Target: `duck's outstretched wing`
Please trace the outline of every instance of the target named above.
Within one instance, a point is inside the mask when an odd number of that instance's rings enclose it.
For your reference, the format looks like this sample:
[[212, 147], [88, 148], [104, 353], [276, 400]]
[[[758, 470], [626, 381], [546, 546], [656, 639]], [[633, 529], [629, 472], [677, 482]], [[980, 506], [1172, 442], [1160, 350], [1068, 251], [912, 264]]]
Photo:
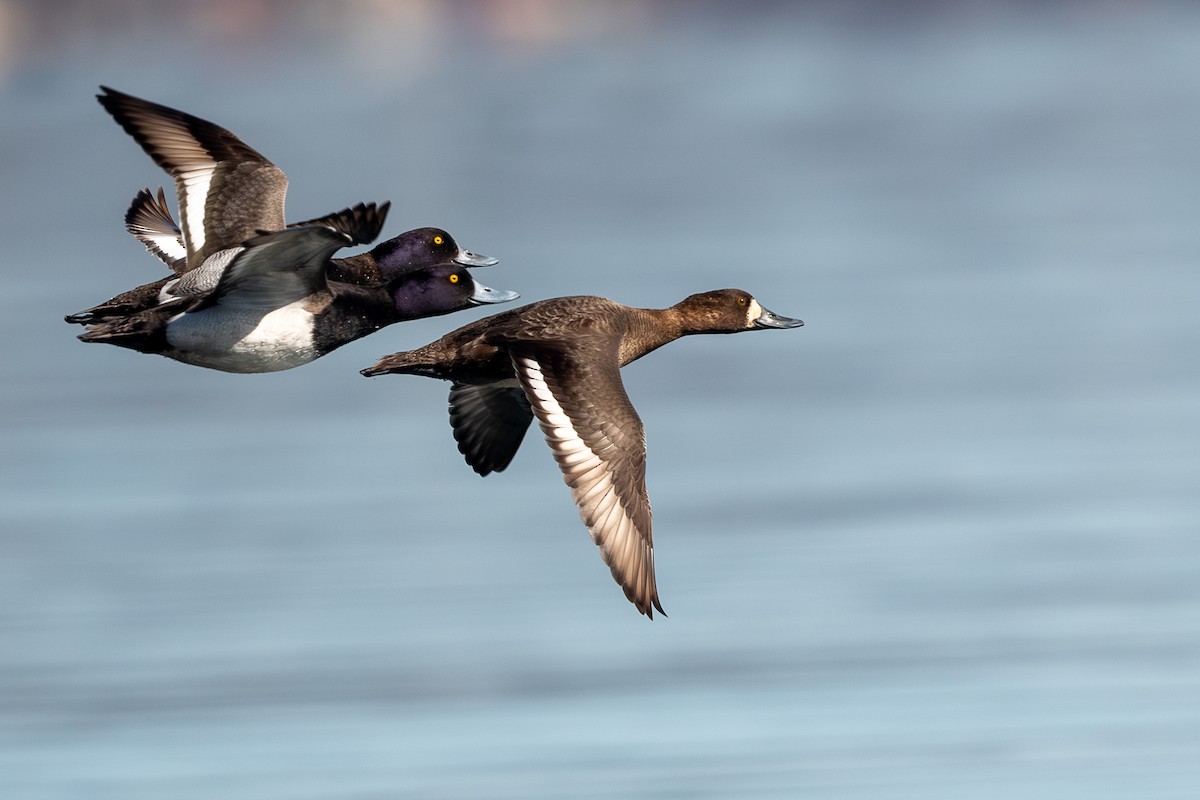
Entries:
[[337, 229], [352, 237], [355, 244], [366, 244], [377, 238], [385, 223], [390, 206], [390, 200], [378, 205], [373, 203], [363, 204], [317, 218], [289, 224], [287, 228], [294, 228], [321, 225]]
[[575, 339], [570, 344], [509, 342], [509, 349], [517, 376], [592, 538], [627, 597], [642, 613], [652, 618], [655, 609], [664, 614], [656, 589], [650, 506], [645, 484], [646, 449], [643, 426], [621, 382], [616, 346], [590, 346]]
[[157, 164], [175, 179], [188, 267], [194, 268], [215, 252], [237, 246], [260, 231], [284, 228], [284, 201], [288, 180], [281, 170], [226, 129], [192, 115], [102, 86], [98, 101]]
[[449, 399], [450, 420], [459, 451], [463, 454], [468, 464], [481, 476], [502, 471], [508, 466], [517, 451], [534, 416], [523, 390], [515, 386], [479, 385], [456, 383], [451, 388]]
[[278, 308], [308, 297], [326, 286], [324, 270], [333, 254], [343, 247], [371, 242], [378, 234], [384, 220], [374, 203], [360, 204], [324, 218], [333, 222], [261, 233], [243, 243], [243, 248], [224, 269], [212, 293], [211, 302], [228, 307], [262, 308]]
[[181, 232], [174, 220], [167, 205], [164, 191], [160, 186], [156, 197], [148, 187], [139, 191], [125, 215], [126, 230], [141, 242], [148, 250], [179, 276], [188, 270], [187, 253]]
[[[163, 189], [159, 187], [157, 199], [148, 188], [139, 191], [126, 214], [126, 229], [146, 246], [148, 250], [179, 275], [187, 271], [186, 252], [183, 236], [166, 203]], [[379, 205], [371, 204], [364, 206], [370, 216], [362, 223], [352, 220], [347, 224], [347, 209], [317, 218], [289, 224], [288, 228], [308, 227], [318, 225], [336, 228], [352, 236], [367, 236], [364, 243], [377, 237], [385, 222], [390, 206], [390, 200]]]

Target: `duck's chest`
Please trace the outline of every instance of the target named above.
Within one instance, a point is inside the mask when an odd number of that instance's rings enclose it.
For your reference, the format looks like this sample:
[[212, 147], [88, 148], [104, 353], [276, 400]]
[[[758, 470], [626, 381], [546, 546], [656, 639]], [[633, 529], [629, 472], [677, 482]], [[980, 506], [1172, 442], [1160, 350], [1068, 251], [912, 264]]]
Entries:
[[170, 357], [189, 364], [231, 372], [253, 373], [285, 370], [308, 363], [320, 355], [314, 336], [316, 317], [303, 300], [266, 312], [254, 309], [223, 308], [219, 305], [179, 315], [167, 324], [167, 341], [171, 348]]

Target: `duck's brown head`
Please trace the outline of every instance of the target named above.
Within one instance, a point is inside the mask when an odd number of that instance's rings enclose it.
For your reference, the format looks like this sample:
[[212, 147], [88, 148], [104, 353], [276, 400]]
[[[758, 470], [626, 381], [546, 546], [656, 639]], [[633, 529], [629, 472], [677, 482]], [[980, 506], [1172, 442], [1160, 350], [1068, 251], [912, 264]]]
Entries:
[[739, 289], [721, 289], [689, 296], [674, 307], [682, 320], [685, 330], [690, 333], [731, 333], [760, 328], [794, 328], [804, 325], [802, 320], [784, 317], [764, 308], [751, 294]]

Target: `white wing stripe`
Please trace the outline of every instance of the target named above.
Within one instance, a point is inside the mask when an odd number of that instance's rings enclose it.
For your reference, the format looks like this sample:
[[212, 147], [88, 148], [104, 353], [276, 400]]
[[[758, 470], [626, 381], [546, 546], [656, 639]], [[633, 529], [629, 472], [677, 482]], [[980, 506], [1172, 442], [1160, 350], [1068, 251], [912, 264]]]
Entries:
[[531, 388], [538, 400], [551, 404], [551, 407], [558, 409], [558, 413], [562, 414], [562, 410], [546, 385], [541, 372], [535, 365], [534, 370], [536, 373], [538, 382], [531, 384]]
[[579, 505], [581, 513], [585, 510], [590, 511], [608, 491], [611, 487], [611, 483], [606, 483], [602, 475], [599, 480], [591, 485], [576, 489], [575, 486], [571, 486], [571, 481], [566, 481], [566, 485], [570, 486], [575, 493], [575, 503]]
[[631, 582], [639, 596], [649, 596], [648, 588], [649, 566], [651, 562], [648, 554], [643, 558], [635, 558], [631, 567], [634, 574]]
[[[608, 480], [607, 469], [603, 462], [598, 461], [594, 464], [583, 465], [587, 468], [574, 470], [566, 482], [573, 488], [578, 488], [582, 494], [594, 483]], [[611, 482], [606, 485], [611, 486]]]
[[564, 414], [552, 413], [547, 413], [545, 419], [546, 423], [558, 429], [562, 429], [566, 430], [571, 428], [571, 422]]
[[206, 203], [215, 166], [210, 163], [180, 173], [179, 178], [185, 186], [186, 207], [184, 229], [188, 248], [194, 252], [200, 252], [204, 247], [205, 241], [204, 220]]
[[606, 543], [611, 534], [615, 533], [624, 517], [624, 513], [614, 493], [610, 492], [604, 496], [605, 501], [598, 512], [596, 521], [592, 526], [596, 532], [595, 537], [599, 543]]
[[564, 467], [571, 467], [573, 474], [584, 468], [582, 465], [586, 460], [593, 459], [598, 461], [593, 453], [586, 449], [576, 450], [572, 451], [568, 450], [558, 449], [560, 464]]
[[181, 245], [178, 237], [173, 234], [147, 234], [142, 235], [148, 240], [154, 244], [164, 255], [173, 260], [177, 260], [186, 258], [186, 250]]
[[[627, 540], [633, 538], [633, 523], [615, 491], [607, 466], [579, 435], [568, 415], [553, 395], [536, 360], [528, 357], [515, 357], [514, 362], [525, 378], [524, 382], [539, 418], [539, 424], [557, 458], [566, 452], [579, 459], [579, 466], [560, 464], [564, 471], [564, 480], [572, 489], [572, 494], [593, 541], [599, 545], [611, 548], [617, 543], [612, 541], [614, 536]], [[605, 561], [611, 561], [612, 552], [605, 552]]]
[[[640, 540], [631, 529], [620, 541], [620, 548], [613, 553], [614, 559], [614, 563], [619, 564], [623, 570], [631, 563], [631, 556], [636, 546], [640, 543]], [[632, 527], [631, 521], [629, 526]]]

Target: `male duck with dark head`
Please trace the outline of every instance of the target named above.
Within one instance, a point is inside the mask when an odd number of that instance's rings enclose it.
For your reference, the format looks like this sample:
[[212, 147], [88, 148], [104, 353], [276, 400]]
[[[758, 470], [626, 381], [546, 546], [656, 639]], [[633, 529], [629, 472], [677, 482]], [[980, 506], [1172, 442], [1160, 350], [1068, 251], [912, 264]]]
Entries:
[[93, 326], [80, 339], [114, 344], [200, 366], [234, 372], [268, 372], [299, 366], [394, 322], [448, 313], [478, 304], [506, 302], [519, 296], [514, 292], [492, 290], [475, 282], [466, 267], [492, 266], [497, 260], [462, 249], [444, 229], [422, 228], [406, 232], [362, 254], [344, 259], [331, 259], [340, 247], [371, 242], [381, 230], [389, 206], [369, 204], [285, 227], [283, 209], [287, 178], [280, 169], [225, 129], [188, 114], [106, 88], [98, 100], [157, 163], [175, 179], [182, 226], [175, 225], [163, 192], [140, 191], [126, 216], [126, 227], [175, 274], [129, 291], [88, 310], [65, 317], [69, 322]]
[[643, 425], [622, 384], [619, 368], [682, 336], [706, 333], [727, 333], [802, 326], [802, 321], [773, 314], [743, 290], [725, 289], [693, 295], [667, 309], [632, 308], [595, 296], [553, 298], [495, 315], [464, 326], [421, 348], [384, 357], [362, 373], [368, 377], [390, 373], [421, 375], [450, 381], [450, 420], [459, 450], [479, 475], [502, 471], [512, 459], [535, 415], [593, 541], [629, 600], [647, 617], [663, 612], [655, 582], [650, 506], [645, 484], [646, 448]]

